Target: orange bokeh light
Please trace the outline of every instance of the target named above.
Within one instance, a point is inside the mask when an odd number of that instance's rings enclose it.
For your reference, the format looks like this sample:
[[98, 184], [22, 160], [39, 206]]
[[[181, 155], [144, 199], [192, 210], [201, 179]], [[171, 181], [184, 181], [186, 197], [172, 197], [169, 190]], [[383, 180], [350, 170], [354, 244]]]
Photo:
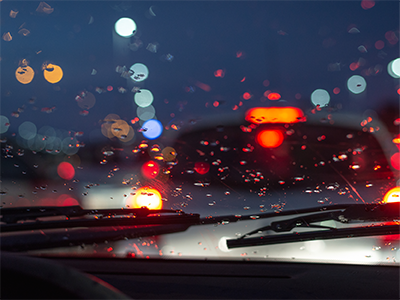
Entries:
[[247, 111], [245, 116], [245, 120], [256, 124], [273, 123], [296, 123], [300, 121], [304, 116], [304, 114], [301, 109], [293, 107], [269, 107], [265, 108], [253, 108]]
[[281, 145], [284, 139], [283, 133], [279, 130], [262, 130], [257, 136], [257, 141], [262, 147], [267, 148], [275, 148]]
[[21, 66], [16, 70], [15, 75], [16, 79], [21, 83], [23, 84], [27, 84], [31, 82], [33, 80], [35, 73], [33, 69], [29, 66]]
[[52, 64], [50, 64], [45, 63], [42, 67], [44, 76], [47, 81], [54, 84], [55, 83], [59, 82], [62, 78], [63, 76], [63, 72], [60, 66]]
[[139, 189], [138, 189], [135, 194], [130, 196], [127, 200], [127, 201], [126, 205], [130, 207], [131, 208], [139, 208], [146, 207], [149, 209], [161, 209], [162, 207], [162, 198], [161, 193], [157, 190], [153, 188], [147, 187], [143, 187]]

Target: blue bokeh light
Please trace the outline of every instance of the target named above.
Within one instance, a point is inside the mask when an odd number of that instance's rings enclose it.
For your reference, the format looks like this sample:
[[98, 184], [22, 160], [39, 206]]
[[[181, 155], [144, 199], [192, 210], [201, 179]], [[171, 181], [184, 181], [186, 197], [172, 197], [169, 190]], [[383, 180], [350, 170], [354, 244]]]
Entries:
[[160, 121], [152, 119], [149, 120], [143, 123], [142, 128], [143, 129], [142, 133], [145, 138], [150, 139], [155, 139], [159, 137], [162, 133], [163, 129], [163, 127]]

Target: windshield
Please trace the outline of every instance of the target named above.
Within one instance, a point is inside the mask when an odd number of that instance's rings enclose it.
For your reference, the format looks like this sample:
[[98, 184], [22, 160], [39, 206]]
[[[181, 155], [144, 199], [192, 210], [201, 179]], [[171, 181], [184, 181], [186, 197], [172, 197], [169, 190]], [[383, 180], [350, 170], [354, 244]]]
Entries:
[[[332, 215], [293, 222], [301, 231], [341, 229], [349, 219], [338, 211], [360, 204], [380, 205], [398, 202], [400, 159], [399, 113], [400, 75], [398, 1], [283, 1], [160, 2], [116, 1], [1, 1], [1, 108], [0, 123], [1, 145], [1, 203], [4, 244], [13, 230], [63, 230], [72, 234], [55, 242], [32, 246], [26, 231], [24, 239], [6, 250], [82, 255], [108, 255], [126, 257], [169, 257], [283, 259], [360, 262], [367, 263], [397, 262], [400, 258], [398, 229], [362, 235], [356, 238], [324, 241], [311, 237], [281, 242], [284, 246], [251, 244], [252, 248], [241, 248], [243, 240], [274, 235], [285, 229], [272, 223], [292, 218], [294, 213], [306, 214], [332, 210]], [[386, 222], [379, 225], [397, 226], [399, 217], [352, 215], [353, 220]], [[52, 223], [51, 227], [39, 228], [40, 212], [56, 221], [68, 221], [72, 216], [77, 223]], [[138, 223], [116, 223], [110, 227], [105, 219], [114, 218], [124, 222], [129, 217]], [[65, 244], [75, 231], [81, 234], [78, 240]], [[75, 208], [55, 212], [48, 207]], [[388, 251], [376, 256], [376, 248]], [[117, 237], [109, 233], [118, 230], [122, 233]], [[121, 216], [121, 208], [129, 213]]]

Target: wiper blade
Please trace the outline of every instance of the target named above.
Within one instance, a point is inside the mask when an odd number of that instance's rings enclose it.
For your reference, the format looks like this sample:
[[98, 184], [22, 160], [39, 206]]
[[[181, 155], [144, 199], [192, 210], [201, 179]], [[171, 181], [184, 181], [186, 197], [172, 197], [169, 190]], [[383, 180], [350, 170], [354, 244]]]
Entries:
[[279, 244], [283, 243], [300, 242], [315, 240], [321, 240], [345, 238], [351, 238], [367, 236], [378, 236], [385, 235], [400, 234], [400, 225], [378, 225], [371, 227], [357, 227], [336, 229], [302, 232], [300, 233], [296, 232], [288, 234], [280, 234], [269, 236], [263, 236], [254, 238], [236, 239], [227, 240], [227, 246], [229, 249], [243, 247], [247, 247]]
[[[337, 228], [315, 224], [312, 223], [327, 221], [334, 221], [342, 223], [356, 223], [372, 221], [384, 222], [385, 221], [392, 222], [394, 221], [399, 222], [400, 214], [400, 203], [388, 203], [386, 204], [361, 204], [351, 205], [343, 209], [342, 208], [327, 212], [317, 213], [312, 213], [288, 219], [272, 222], [268, 225], [257, 229], [250, 232], [237, 239], [227, 241], [228, 248], [244, 247], [262, 245], [296, 242], [320, 239], [333, 239], [347, 237], [351, 235], [352, 237], [397, 234], [399, 233], [400, 225], [395, 225], [379, 224], [379, 227], [356, 227], [336, 229]], [[297, 227], [328, 229], [330, 230], [308, 231], [308, 232], [274, 235], [266, 235], [255, 238], [248, 238], [249, 236], [267, 231], [272, 231], [276, 233], [288, 232]]]
[[[69, 207], [45, 207], [11, 208], [1, 209], [1, 222], [5, 223], [0, 226], [1, 238], [1, 250], [16, 252], [61, 247], [67, 247], [85, 244], [100, 243], [107, 241], [113, 241], [165, 234], [185, 231], [191, 226], [200, 222], [200, 216], [196, 214], [187, 214], [180, 210], [150, 210], [146, 208], [134, 209], [110, 209], [88, 210], [83, 209], [79, 206], [71, 206]], [[66, 220], [48, 220], [48, 218], [65, 216]]]
[[[79, 206], [72, 206], [68, 207], [40, 207], [18, 208], [6, 208], [0, 210], [1, 222], [5, 222], [0, 227], [1, 232], [7, 232], [46, 229], [86, 227], [130, 226], [145, 225], [176, 224], [186, 224], [190, 225], [198, 223], [200, 219], [199, 214], [187, 214], [182, 211], [170, 210], [150, 210], [146, 208], [134, 209], [110, 209], [88, 210], [83, 209]], [[66, 220], [45, 220], [49, 217], [61, 217], [66, 216]]]
[[0, 209], [1, 222], [10, 223], [16, 223], [17, 221], [30, 220], [34, 220], [39, 218], [55, 216], [65, 216], [68, 218], [85, 216], [86, 215], [101, 215], [105, 216], [126, 215], [146, 216], [150, 214], [159, 213], [175, 213], [183, 211], [171, 210], [151, 210], [145, 207], [134, 209], [104, 209], [88, 210], [78, 206], [67, 206], [63, 207], [55, 206], [36, 206], [32, 207], [3, 208]]
[[0, 245], [2, 251], [21, 252], [34, 250], [49, 249], [60, 247], [68, 247], [90, 245], [95, 243], [99, 244], [109, 242], [160, 235], [186, 231], [192, 225], [188, 224], [174, 224], [166, 225], [161, 225], [122, 226], [116, 226], [89, 228], [80, 228], [52, 231], [35, 231], [27, 233], [15, 233], [12, 235], [7, 235], [1, 236], [1, 241]]

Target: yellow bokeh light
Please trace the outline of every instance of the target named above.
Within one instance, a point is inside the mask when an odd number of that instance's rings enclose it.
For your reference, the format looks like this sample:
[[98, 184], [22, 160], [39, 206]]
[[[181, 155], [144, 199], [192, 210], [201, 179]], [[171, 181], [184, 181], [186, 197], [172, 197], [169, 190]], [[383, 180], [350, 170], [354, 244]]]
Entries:
[[177, 154], [175, 149], [171, 147], [165, 147], [162, 151], [162, 156], [163, 154], [164, 161], [172, 161], [176, 158]]
[[48, 4], [45, 2], [40, 2], [39, 6], [37, 7], [36, 11], [41, 13], [50, 14], [54, 11], [54, 8], [53, 8]]
[[33, 69], [29, 66], [22, 66], [18, 67], [15, 73], [16, 78], [19, 82], [23, 84], [27, 84], [31, 82], [33, 80], [35, 73]]
[[63, 76], [63, 72], [60, 66], [52, 64], [48, 64], [46, 63], [42, 65], [42, 68], [45, 79], [49, 82], [54, 84], [55, 83], [59, 82], [62, 78]]
[[159, 191], [153, 188], [147, 187], [143, 187], [139, 189], [138, 189], [135, 194], [130, 196], [127, 200], [126, 205], [131, 208], [137, 208], [146, 207], [149, 209], [161, 209], [162, 207], [162, 199], [161, 195]]
[[7, 33], [4, 33], [2, 37], [4, 41], [10, 41], [12, 40], [12, 36], [11, 36], [10, 32], [5, 32]]
[[389, 203], [400, 202], [400, 187], [397, 187], [393, 188], [386, 193], [383, 199], [383, 203]]

